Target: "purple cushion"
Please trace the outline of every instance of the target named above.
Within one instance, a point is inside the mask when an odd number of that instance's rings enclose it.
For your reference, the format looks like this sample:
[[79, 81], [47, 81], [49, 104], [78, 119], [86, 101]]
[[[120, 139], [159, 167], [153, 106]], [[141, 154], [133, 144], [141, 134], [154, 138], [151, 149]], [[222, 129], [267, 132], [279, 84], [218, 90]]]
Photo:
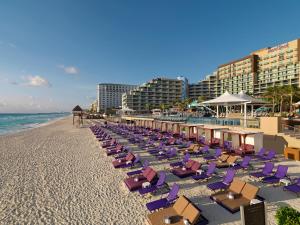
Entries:
[[138, 182], [134, 181], [135, 177], [131, 177], [124, 180], [124, 181], [126, 185], [130, 191], [134, 191], [139, 189], [141, 188], [143, 183], [148, 181], [146, 179], [146, 178], [141, 175], [137, 176], [139, 180], [137, 181]]

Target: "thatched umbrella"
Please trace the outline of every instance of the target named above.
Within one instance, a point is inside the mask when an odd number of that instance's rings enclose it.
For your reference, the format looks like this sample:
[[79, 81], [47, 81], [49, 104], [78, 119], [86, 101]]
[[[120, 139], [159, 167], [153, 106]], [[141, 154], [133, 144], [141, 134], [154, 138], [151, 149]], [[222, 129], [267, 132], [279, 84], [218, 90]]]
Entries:
[[79, 123], [83, 124], [83, 109], [78, 105], [74, 107], [72, 111], [73, 115], [73, 126], [74, 124], [74, 120], [75, 116], [78, 116], [79, 118]]

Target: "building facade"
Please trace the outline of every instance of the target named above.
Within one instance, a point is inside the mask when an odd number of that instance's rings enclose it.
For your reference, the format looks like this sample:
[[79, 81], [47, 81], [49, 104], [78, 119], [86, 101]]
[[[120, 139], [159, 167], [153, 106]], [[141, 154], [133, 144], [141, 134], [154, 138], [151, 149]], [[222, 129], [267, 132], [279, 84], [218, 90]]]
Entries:
[[106, 112], [108, 108], [109, 109], [112, 109], [121, 108], [122, 104], [122, 94], [123, 94], [137, 87], [136, 85], [119, 84], [107, 83], [99, 83], [97, 87], [97, 101], [98, 105], [97, 106], [97, 112]]
[[122, 108], [127, 108], [135, 110], [139, 112], [147, 111], [154, 108], [160, 108], [162, 104], [167, 105], [173, 104], [175, 102], [183, 100], [188, 94], [187, 89], [188, 82], [186, 78], [178, 77], [178, 79], [160, 78], [156, 78], [146, 83], [141, 85], [135, 89], [130, 91], [127, 93], [123, 94], [122, 99]]

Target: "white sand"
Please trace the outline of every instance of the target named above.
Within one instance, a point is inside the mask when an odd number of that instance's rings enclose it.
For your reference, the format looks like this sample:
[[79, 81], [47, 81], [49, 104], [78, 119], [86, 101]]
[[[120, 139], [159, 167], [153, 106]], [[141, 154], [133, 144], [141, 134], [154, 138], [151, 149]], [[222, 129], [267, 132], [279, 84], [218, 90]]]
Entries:
[[[76, 128], [71, 125], [71, 119], [67, 118], [49, 125], [16, 134], [0, 137], [0, 224], [67, 224], [136, 225], [145, 224], [147, 211], [144, 203], [157, 198], [145, 199], [135, 193], [131, 193], [124, 187], [123, 180], [126, 176], [126, 171], [113, 169], [111, 162], [113, 158], [105, 156], [104, 151], [100, 149], [97, 142], [88, 128]], [[203, 210], [203, 214], [208, 218], [211, 224], [239, 224], [239, 213], [231, 214], [208, 199], [210, 192], [206, 189], [205, 182], [202, 186], [191, 179], [180, 179], [168, 173], [167, 180], [170, 185], [175, 182], [181, 186], [180, 194], [184, 194], [189, 197]], [[262, 187], [260, 194], [268, 201], [269, 224], [275, 224], [274, 215], [278, 205], [291, 205], [300, 211], [300, 200], [290, 193], [283, 192], [281, 188], [266, 187], [258, 182], [254, 183]], [[132, 147], [137, 152], [141, 152], [142, 159], [149, 158], [153, 167], [158, 171], [168, 167], [168, 162], [155, 162], [153, 158], [143, 151]], [[289, 174], [293, 176], [300, 176], [300, 166], [298, 162], [284, 160], [279, 163], [290, 164]], [[243, 175], [243, 179], [248, 180], [248, 177]]]

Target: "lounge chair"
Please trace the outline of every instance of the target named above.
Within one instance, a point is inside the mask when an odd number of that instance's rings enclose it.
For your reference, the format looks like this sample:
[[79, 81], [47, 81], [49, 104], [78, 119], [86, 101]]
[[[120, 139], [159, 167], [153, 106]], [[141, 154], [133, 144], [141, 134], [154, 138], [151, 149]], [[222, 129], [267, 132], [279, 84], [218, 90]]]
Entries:
[[194, 175], [192, 178], [197, 181], [201, 180], [201, 181], [210, 179], [215, 171], [216, 167], [216, 164], [213, 162], [211, 162], [208, 167], [207, 171], [205, 172], [203, 172], [199, 174]]
[[248, 169], [248, 168], [250, 164], [251, 158], [250, 156], [246, 156], [242, 159], [244, 160], [240, 163], [235, 164], [232, 168], [236, 170], [240, 170], [240, 169], [244, 170]]
[[259, 179], [269, 176], [270, 176], [273, 171], [274, 165], [274, 163], [270, 162], [266, 162], [262, 170], [263, 171], [255, 172], [248, 175]]
[[128, 172], [127, 175], [127, 176], [131, 177], [129, 176], [139, 175], [137, 174], [142, 174], [145, 169], [149, 166], [149, 162], [150, 161], [146, 160], [142, 163], [142, 169], [137, 170]]
[[156, 171], [155, 171], [150, 167], [146, 167], [148, 168], [144, 170], [142, 174], [131, 177], [125, 179], [124, 182], [130, 191], [135, 191], [141, 188], [143, 184], [143, 183], [148, 182], [151, 184], [153, 184], [157, 179], [157, 175]]
[[107, 149], [106, 152], [108, 156], [114, 155], [117, 154], [124, 152], [124, 146], [119, 144], [115, 147], [117, 148], [111, 149]]
[[196, 174], [198, 169], [200, 169], [201, 165], [198, 161], [190, 160], [186, 163], [186, 165], [185, 166], [174, 168], [171, 172], [175, 175], [180, 178], [185, 178]]
[[289, 191], [295, 193], [297, 196], [298, 197], [300, 193], [300, 178], [296, 179], [294, 183], [283, 187], [284, 192], [285, 191]]
[[166, 179], [166, 173], [164, 172], [160, 172], [159, 174], [159, 178], [156, 184], [147, 186], [148, 187], [141, 187], [143, 188], [139, 189], [139, 193], [142, 195], [148, 194], [149, 193], [153, 193], [163, 188], [168, 186], [166, 182], [165, 183]]
[[179, 186], [178, 184], [174, 183], [170, 191], [169, 192], [167, 197], [147, 203], [146, 206], [149, 211], [152, 212], [158, 209], [169, 207], [174, 201], [178, 198]]
[[241, 148], [236, 149], [235, 152], [236, 154], [244, 156], [245, 155], [247, 155], [254, 154], [255, 150], [254, 152], [254, 145], [247, 144], [243, 144], [239, 147]]
[[261, 180], [265, 183], [271, 184], [275, 184], [279, 183], [281, 179], [283, 179], [287, 177], [288, 166], [282, 165], [278, 165], [277, 170], [273, 176], [266, 177]]
[[180, 149], [179, 152], [184, 152], [189, 153], [193, 151], [195, 150], [193, 149], [199, 148], [199, 145], [197, 144], [192, 144], [190, 145], [188, 146], [190, 147]]
[[150, 225], [165, 225], [164, 219], [165, 221], [166, 217], [171, 219], [171, 224], [183, 225], [184, 223], [184, 219], [188, 220], [189, 224], [194, 225], [204, 225], [208, 224], [208, 220], [202, 215], [201, 210], [188, 199], [184, 196], [180, 196], [176, 201], [173, 206], [170, 206], [166, 208], [152, 213], [148, 215], [147, 216], [147, 220]]
[[116, 159], [113, 161], [112, 162], [112, 163], [115, 169], [116, 168], [123, 168], [127, 166], [125, 165], [127, 165], [131, 166], [136, 158], [134, 154], [130, 152], [129, 152], [126, 157], [122, 158]]
[[162, 160], [169, 159], [173, 158], [177, 156], [177, 150], [176, 148], [172, 148], [170, 149], [163, 154], [158, 155], [157, 158], [158, 160]]
[[260, 158], [264, 156], [266, 152], [266, 149], [262, 147], [262, 149], [261, 147], [257, 154], [253, 155], [252, 157], [256, 158]]
[[170, 163], [170, 167], [177, 167], [184, 166], [188, 161], [190, 158], [190, 154], [188, 153], [186, 153], [183, 158], [182, 161], [174, 162], [175, 163]]
[[207, 185], [207, 189], [208, 188], [213, 191], [224, 189], [227, 189], [230, 184], [232, 181], [234, 177], [236, 171], [232, 169], [228, 169], [226, 174], [222, 181], [211, 183]]
[[216, 148], [218, 149], [215, 149], [215, 154], [211, 156], [205, 156], [204, 159], [208, 161], [209, 160], [214, 160], [218, 158], [220, 155], [221, 157], [222, 151], [220, 148]]
[[[222, 191], [211, 195], [211, 199], [215, 201], [220, 205], [228, 210], [232, 213], [238, 212], [240, 210], [240, 206], [243, 206], [250, 205], [251, 200], [256, 198], [259, 190], [259, 188], [236, 178], [235, 178], [229, 187], [226, 191]], [[233, 196], [233, 199], [229, 198], [229, 195]]]
[[276, 152], [274, 150], [270, 150], [266, 156], [265, 155], [261, 157], [258, 158], [258, 160], [263, 161], [270, 161], [274, 159], [276, 155]]
[[238, 156], [235, 156], [229, 155], [226, 160], [227, 161], [220, 160], [216, 162], [216, 167], [219, 168], [224, 168], [234, 165], [235, 161], [236, 163], [237, 157]]

